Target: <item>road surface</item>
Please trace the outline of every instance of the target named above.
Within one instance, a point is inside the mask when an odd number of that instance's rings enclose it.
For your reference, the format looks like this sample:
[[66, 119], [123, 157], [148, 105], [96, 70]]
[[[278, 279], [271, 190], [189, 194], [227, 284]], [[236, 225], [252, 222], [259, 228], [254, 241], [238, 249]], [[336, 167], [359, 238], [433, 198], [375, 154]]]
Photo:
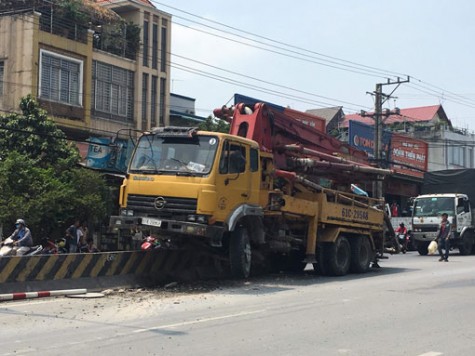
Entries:
[[0, 303], [0, 355], [128, 355], [392, 355], [436, 356], [441, 355], [475, 355], [475, 256], [451, 256], [448, 263], [438, 261], [437, 256], [419, 256], [416, 251], [403, 255], [394, 255], [381, 263], [382, 268], [373, 270], [366, 274], [331, 278], [317, 276], [310, 272], [303, 275], [274, 275], [242, 281], [209, 282], [184, 286], [180, 285], [175, 290], [151, 290], [116, 292], [99, 299], [75, 299], [62, 297]]

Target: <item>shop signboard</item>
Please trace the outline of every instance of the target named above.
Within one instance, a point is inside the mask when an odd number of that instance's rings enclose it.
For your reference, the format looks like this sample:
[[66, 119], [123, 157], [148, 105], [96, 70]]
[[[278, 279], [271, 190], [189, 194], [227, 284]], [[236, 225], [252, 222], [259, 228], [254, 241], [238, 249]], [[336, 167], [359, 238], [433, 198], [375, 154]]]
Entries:
[[391, 150], [389, 159], [391, 163], [391, 168], [397, 173], [422, 178], [424, 173], [427, 169], [428, 144], [424, 141], [419, 140], [399, 134], [393, 133], [391, 143]]
[[[375, 136], [375, 132], [374, 127], [366, 124], [351, 120], [349, 123], [349, 144], [355, 147], [368, 153], [368, 154], [372, 159], [374, 156]], [[386, 159], [389, 150], [391, 138], [391, 132], [384, 130], [382, 138], [382, 160]]]

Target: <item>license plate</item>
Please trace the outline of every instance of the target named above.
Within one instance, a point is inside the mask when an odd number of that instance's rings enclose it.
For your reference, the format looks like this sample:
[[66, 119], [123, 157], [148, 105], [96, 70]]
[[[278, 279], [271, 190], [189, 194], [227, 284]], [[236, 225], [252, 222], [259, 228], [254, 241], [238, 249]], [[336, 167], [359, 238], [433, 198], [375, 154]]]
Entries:
[[151, 218], [142, 218], [142, 223], [143, 225], [147, 225], [151, 226], [160, 227], [162, 222], [162, 221], [157, 219]]

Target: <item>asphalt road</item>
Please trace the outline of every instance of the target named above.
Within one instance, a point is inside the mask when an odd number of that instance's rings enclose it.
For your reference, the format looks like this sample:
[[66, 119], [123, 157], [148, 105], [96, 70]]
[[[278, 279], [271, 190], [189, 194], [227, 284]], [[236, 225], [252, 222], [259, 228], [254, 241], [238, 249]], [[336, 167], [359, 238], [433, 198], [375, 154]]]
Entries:
[[475, 355], [475, 256], [451, 256], [449, 263], [438, 262], [436, 256], [419, 256], [416, 251], [403, 255], [392, 256], [381, 263], [382, 269], [375, 269], [364, 275], [353, 275], [337, 278], [320, 277], [310, 273], [302, 275], [276, 275], [252, 279], [245, 282], [228, 281], [201, 285], [180, 285], [174, 290], [165, 290], [116, 292], [100, 299], [75, 299], [62, 297], [0, 303], [0, 355], [40, 354], [45, 355], [248, 355], [428, 355]]

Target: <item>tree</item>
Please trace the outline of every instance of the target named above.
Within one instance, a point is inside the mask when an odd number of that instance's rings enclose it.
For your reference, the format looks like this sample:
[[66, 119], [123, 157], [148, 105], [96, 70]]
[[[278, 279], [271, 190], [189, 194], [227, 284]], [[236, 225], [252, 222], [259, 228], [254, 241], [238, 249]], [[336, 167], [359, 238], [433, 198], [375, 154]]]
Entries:
[[36, 164], [44, 167], [53, 164], [59, 164], [63, 169], [72, 167], [79, 162], [79, 154], [77, 148], [67, 141], [66, 136], [47, 115], [45, 111], [40, 108], [38, 102], [29, 95], [21, 99], [20, 104], [21, 114], [15, 113], [0, 117], [0, 159], [4, 159], [11, 151], [15, 151], [21, 154], [26, 158], [30, 158], [34, 160]]
[[66, 140], [66, 136], [46, 114], [30, 96], [21, 99], [20, 107], [23, 114], [11, 114], [0, 118], [0, 223], [4, 224], [7, 230], [12, 227], [16, 218], [25, 218], [35, 238], [61, 234], [69, 223], [77, 218], [94, 224], [103, 220], [107, 214], [108, 189], [100, 174], [78, 166], [79, 156], [76, 148]]
[[219, 119], [213, 119], [212, 116], [208, 116], [207, 119], [198, 126], [199, 130], [217, 132], [229, 133], [229, 124], [223, 120]]

